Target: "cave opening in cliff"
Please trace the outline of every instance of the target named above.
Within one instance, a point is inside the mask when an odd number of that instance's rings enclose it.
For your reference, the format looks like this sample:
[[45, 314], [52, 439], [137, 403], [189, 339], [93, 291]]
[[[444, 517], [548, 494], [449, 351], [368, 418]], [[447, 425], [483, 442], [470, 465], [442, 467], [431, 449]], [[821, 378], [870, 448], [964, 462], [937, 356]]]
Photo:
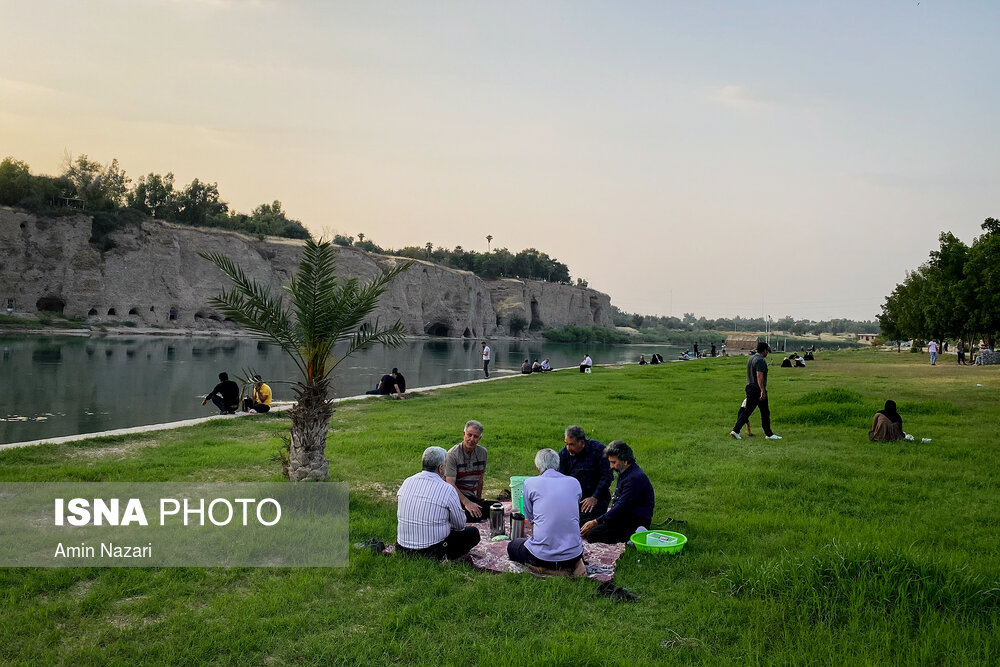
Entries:
[[169, 314], [169, 319], [170, 321], [174, 321], [178, 319], [178, 309], [175, 307], [170, 309]]
[[533, 299], [530, 303], [531, 319], [529, 326], [529, 331], [537, 331], [541, 329], [543, 325], [540, 315], [539, 306], [537, 300]]
[[138, 309], [134, 307], [128, 311], [129, 316], [130, 315], [138, 315]]
[[463, 338], [468, 338], [473, 337], [473, 333], [471, 332], [469, 328], [466, 328], [463, 333]]
[[449, 335], [450, 331], [449, 327], [445, 324], [441, 323], [431, 323], [425, 329], [425, 334], [432, 336], [438, 336], [445, 337]]
[[66, 302], [59, 297], [47, 296], [39, 299], [36, 303], [36, 310], [61, 314], [64, 312]]
[[98, 310], [97, 312], [96, 308], [91, 308], [88, 312], [88, 316], [90, 317], [97, 316], [98, 314]]
[[110, 316], [116, 316], [116, 310], [115, 308], [111, 308], [107, 311], [107, 315]]

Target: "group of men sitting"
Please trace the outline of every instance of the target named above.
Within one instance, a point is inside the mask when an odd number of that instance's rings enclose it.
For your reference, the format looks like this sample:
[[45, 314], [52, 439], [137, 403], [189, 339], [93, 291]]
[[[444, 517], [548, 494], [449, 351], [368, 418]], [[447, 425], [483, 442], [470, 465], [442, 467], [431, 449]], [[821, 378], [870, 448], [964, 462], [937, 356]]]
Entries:
[[536, 358], [532, 364], [529, 360], [525, 359], [521, 366], [521, 374], [527, 374], [545, 372], [553, 370], [548, 358], [541, 362]]
[[[654, 506], [654, 491], [648, 477], [638, 465], [631, 447], [617, 439], [607, 446], [587, 437], [581, 426], [565, 428], [564, 446], [558, 453], [548, 447], [537, 452], [534, 462], [539, 476], [526, 479], [523, 488], [524, 517], [534, 526], [531, 537], [511, 540], [507, 547], [508, 557], [542, 572], [579, 575], [586, 573], [582, 560], [583, 542], [624, 543], [639, 528], [651, 525]], [[487, 464], [487, 450], [480, 443], [484, 425], [472, 419], [465, 426], [462, 441], [446, 452], [442, 447], [428, 447], [423, 453], [420, 472], [406, 479], [397, 493], [397, 543], [399, 551], [452, 560], [468, 552], [480, 542], [480, 531], [466, 523], [488, 519], [492, 501], [482, 498], [483, 482]], [[619, 475], [613, 499], [610, 488], [614, 471]]]

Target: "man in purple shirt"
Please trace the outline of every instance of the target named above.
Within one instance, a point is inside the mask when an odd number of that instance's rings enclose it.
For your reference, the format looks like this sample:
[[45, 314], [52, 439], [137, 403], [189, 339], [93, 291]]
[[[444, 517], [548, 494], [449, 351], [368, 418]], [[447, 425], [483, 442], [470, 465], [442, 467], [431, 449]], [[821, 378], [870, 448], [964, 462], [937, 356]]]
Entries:
[[579, 506], [582, 495], [580, 483], [574, 478], [558, 473], [559, 457], [554, 450], [546, 448], [536, 454], [535, 465], [540, 475], [525, 480], [523, 490], [524, 507], [527, 520], [533, 523], [532, 537], [512, 540], [507, 547], [508, 555], [512, 561], [524, 563], [535, 572], [547, 574], [585, 576], [586, 569], [582, 559], [583, 545], [580, 533], [579, 518]]

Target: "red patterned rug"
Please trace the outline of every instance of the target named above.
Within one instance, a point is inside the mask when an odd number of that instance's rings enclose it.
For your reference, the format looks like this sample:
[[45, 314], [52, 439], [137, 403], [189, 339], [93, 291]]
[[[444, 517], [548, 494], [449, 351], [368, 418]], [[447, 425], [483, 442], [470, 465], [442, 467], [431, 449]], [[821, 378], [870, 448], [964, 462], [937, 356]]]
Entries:
[[[474, 568], [484, 571], [518, 573], [527, 572], [527, 568], [522, 564], [511, 561], [507, 554], [507, 540], [494, 542], [490, 535], [489, 522], [485, 520], [478, 523], [470, 524], [480, 530], [481, 542], [461, 559], [470, 563]], [[584, 541], [583, 559], [587, 566], [588, 578], [603, 582], [612, 580], [617, 562], [625, 550], [625, 544], [594, 544]], [[505, 512], [505, 526], [510, 527], [511, 501], [502, 501]], [[385, 553], [393, 553], [394, 545], [386, 548]], [[530, 527], [527, 527], [526, 536], [530, 536]]]

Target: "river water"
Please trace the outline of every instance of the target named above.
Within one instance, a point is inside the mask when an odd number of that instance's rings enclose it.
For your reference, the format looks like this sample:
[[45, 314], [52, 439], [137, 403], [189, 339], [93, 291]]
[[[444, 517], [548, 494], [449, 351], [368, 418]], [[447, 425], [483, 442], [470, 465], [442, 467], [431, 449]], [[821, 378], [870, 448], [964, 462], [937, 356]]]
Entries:
[[[225, 370], [233, 380], [251, 367], [261, 374], [272, 388], [275, 401], [291, 401], [294, 396], [289, 383], [296, 379], [297, 369], [280, 348], [247, 338], [153, 337], [21, 336], [0, 336], [0, 444], [174, 421], [216, 414], [213, 404], [202, 407], [200, 402], [218, 381], [217, 374]], [[384, 373], [397, 366], [405, 376], [408, 389], [482, 378], [481, 345], [477, 340], [409, 340], [403, 347], [390, 349], [379, 346], [353, 355], [338, 366], [333, 380], [334, 396], [353, 396], [373, 388]], [[587, 351], [597, 364], [636, 362], [640, 354], [657, 351], [667, 360], [677, 357], [678, 347], [666, 345], [587, 345], [550, 343], [543, 341], [488, 341], [493, 351], [490, 375], [517, 374], [524, 359], [549, 359], [555, 368], [576, 367]]]

